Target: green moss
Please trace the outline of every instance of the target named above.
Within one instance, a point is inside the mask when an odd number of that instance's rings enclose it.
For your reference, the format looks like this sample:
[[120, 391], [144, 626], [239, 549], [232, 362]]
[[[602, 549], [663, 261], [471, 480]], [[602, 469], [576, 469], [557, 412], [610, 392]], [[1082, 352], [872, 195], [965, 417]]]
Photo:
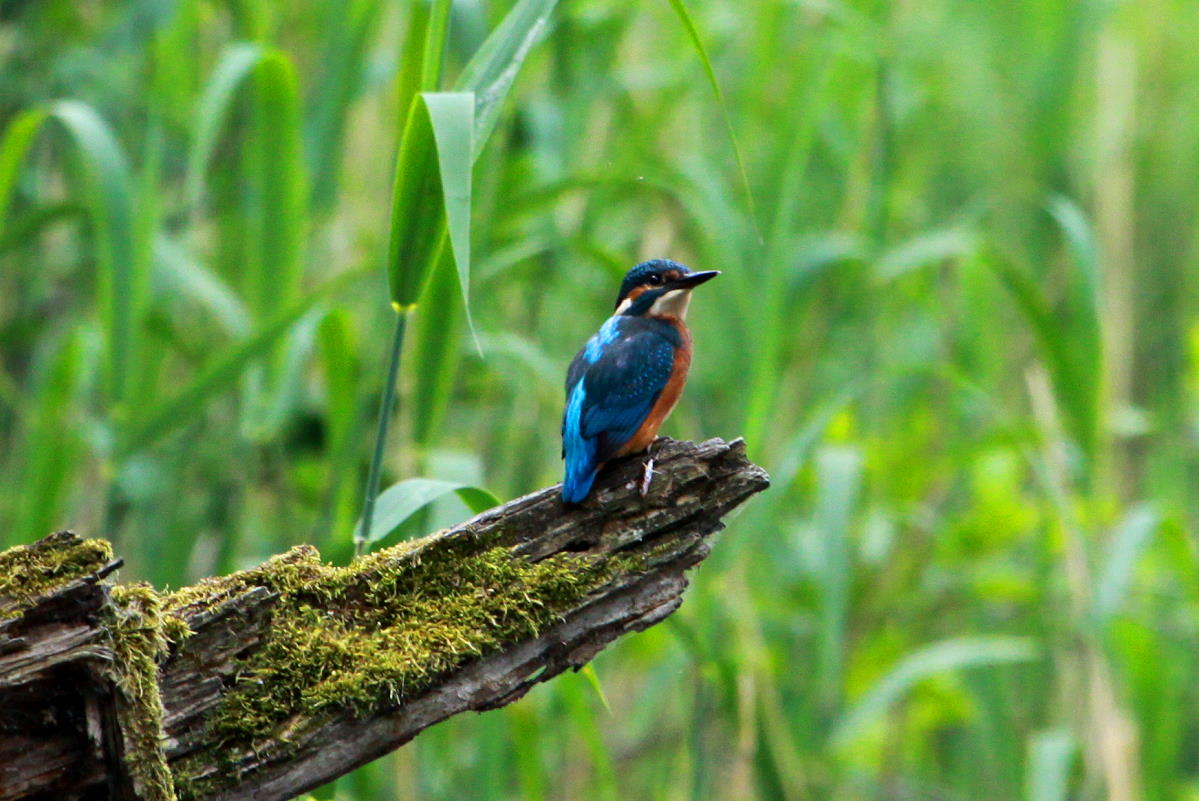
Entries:
[[167, 654], [168, 644], [163, 632], [160, 596], [147, 584], [115, 586], [111, 592], [111, 619], [109, 628], [114, 657], [109, 676], [125, 702], [117, 707], [127, 749], [124, 757], [128, 772], [141, 799], [145, 801], [175, 801], [172, 777], [162, 749], [163, 729], [163, 711], [158, 684], [158, 664]]
[[[238, 679], [210, 720], [225, 753], [269, 739], [286, 748], [286, 736], [335, 714], [368, 715], [381, 708], [398, 704], [429, 687], [437, 678], [475, 658], [536, 635], [611, 577], [614, 563], [586, 556], [560, 555], [534, 563], [515, 557], [498, 539], [456, 535], [408, 543], [370, 555], [345, 568], [323, 565], [312, 548], [298, 548], [253, 570], [209, 581], [167, 597], [168, 612], [177, 613], [195, 604], [206, 605], [258, 585], [281, 594], [266, 641], [239, 666]], [[201, 798], [216, 788], [213, 780], [188, 781], [188, 766], [211, 763], [213, 755], [196, 754], [175, 767], [181, 797]]]
[[[108, 609], [107, 629], [114, 658], [106, 671], [123, 702], [118, 708], [127, 749], [124, 755], [127, 769], [140, 798], [150, 801], [171, 801], [175, 798], [171, 776], [161, 748], [162, 714], [157, 673], [159, 660], [166, 656], [167, 643], [163, 635], [160, 597], [146, 584], [112, 587]], [[60, 532], [30, 545], [13, 548], [0, 553], [0, 619], [13, 618], [55, 589], [96, 572], [112, 561], [112, 548], [109, 542], [96, 539], [84, 540], [71, 532]]]
[[[123, 700], [120, 722], [128, 745], [127, 766], [141, 796], [152, 801], [204, 797], [234, 774], [196, 781], [189, 778], [188, 764], [211, 764], [214, 754], [193, 754], [174, 767], [174, 783], [162, 751], [162, 712], [157, 669], [171, 642], [180, 643], [191, 633], [184, 616], [190, 610], [207, 609], [258, 586], [279, 594], [265, 642], [239, 665], [238, 678], [208, 722], [219, 740], [217, 757], [270, 738], [286, 750], [287, 734], [345, 713], [361, 716], [404, 702], [465, 662], [537, 635], [618, 571], [634, 570], [652, 554], [628, 555], [602, 560], [584, 555], [558, 555], [535, 563], [512, 556], [508, 536], [438, 535], [370, 554], [346, 568], [323, 564], [316, 549], [302, 545], [253, 569], [208, 580], [163, 597], [143, 583], [112, 588], [109, 628], [115, 658], [109, 674]], [[17, 611], [56, 586], [92, 573], [112, 559], [109, 543], [63, 534], [39, 544], [0, 553], [0, 611], [10, 602]]]
[[0, 553], [0, 620], [15, 618], [40, 598], [57, 588], [98, 571], [112, 560], [112, 548], [107, 541], [95, 539], [85, 540], [70, 532], [59, 532], [31, 545], [14, 547]]

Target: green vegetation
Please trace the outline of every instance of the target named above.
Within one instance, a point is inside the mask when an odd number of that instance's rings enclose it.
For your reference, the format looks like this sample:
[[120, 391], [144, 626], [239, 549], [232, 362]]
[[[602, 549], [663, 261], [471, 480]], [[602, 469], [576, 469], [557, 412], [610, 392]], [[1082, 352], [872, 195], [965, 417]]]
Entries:
[[[0, 7], [0, 547], [27, 542], [61, 526], [112, 539], [127, 562], [122, 578], [177, 588], [310, 543], [339, 565], [352, 553], [393, 334], [396, 234], [406, 224], [435, 230], [403, 285], [415, 295], [380, 485], [421, 478], [512, 497], [559, 480], [558, 431], [564, 366], [609, 310], [620, 274], [639, 258], [663, 255], [723, 273], [691, 305], [697, 354], [690, 384], [665, 433], [686, 437], [743, 435], [775, 485], [732, 522], [674, 618], [602, 654], [595, 668], [610, 714], [585, 676], [562, 676], [507, 710], [451, 721], [317, 794], [320, 799], [747, 799], [1196, 799], [1199, 790], [1199, 322], [1199, 148], [1199, 15], [1183, 0], [1114, 4], [1079, 0], [687, 3], [355, 1], [291, 5], [252, 0], [38, 1]], [[448, 223], [405, 215], [393, 166], [418, 92], [475, 93], [471, 135], [455, 145], [457, 216]], [[423, 503], [393, 495], [404, 522], [377, 542], [418, 536], [469, 514], [458, 492]]]

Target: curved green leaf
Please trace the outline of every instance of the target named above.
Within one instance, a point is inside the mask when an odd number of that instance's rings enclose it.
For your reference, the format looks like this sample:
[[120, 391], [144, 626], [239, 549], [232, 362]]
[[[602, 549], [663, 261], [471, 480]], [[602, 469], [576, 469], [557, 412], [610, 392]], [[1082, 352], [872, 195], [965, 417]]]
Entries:
[[209, 364], [177, 394], [153, 407], [140, 418], [131, 423], [118, 445], [122, 456], [150, 447], [178, 428], [197, 419], [203, 414], [205, 404], [215, 396], [231, 388], [250, 364], [267, 354], [317, 303], [342, 290], [364, 273], [363, 269], [344, 273], [309, 293], [219, 358]]
[[743, 156], [737, 140], [730, 113], [714, 69], [695, 24], [683, 0], [670, 0], [671, 5], [682, 23], [703, 66], [709, 83], [717, 101], [736, 160], [742, 185], [746, 196], [749, 213], [759, 240], [761, 239], [761, 227], [758, 222], [756, 207]]
[[944, 640], [922, 648], [904, 658], [875, 684], [846, 714], [832, 732], [832, 742], [837, 745], [843, 745], [851, 741], [882, 716], [920, 681], [938, 674], [962, 668], [1026, 662], [1036, 659], [1039, 654], [1031, 638], [1006, 636], [978, 636]]
[[111, 129], [91, 107], [79, 101], [63, 100], [51, 105], [48, 114], [62, 126], [77, 148], [84, 179], [86, 200], [96, 244], [100, 315], [105, 333], [109, 396], [114, 405], [125, 399], [135, 361], [136, 335], [148, 285], [143, 260], [139, 258], [135, 238], [131, 175], [126, 159]]
[[188, 299], [209, 313], [216, 322], [229, 334], [240, 337], [245, 336], [252, 328], [249, 314], [234, 291], [217, 275], [191, 256], [181, 244], [161, 234], [154, 243], [155, 269], [164, 289]]
[[[435, 501], [451, 493], [455, 494], [476, 514], [500, 504], [499, 499], [487, 490], [457, 482], [425, 478], [410, 478], [397, 483], [382, 492], [377, 499], [374, 516], [365, 540], [379, 548], [392, 543], [392, 533], [414, 514]], [[355, 540], [361, 525], [360, 520], [356, 527]]]
[[530, 51], [543, 35], [557, 0], [520, 0], [476, 52], [459, 77], [456, 88], [461, 91], [470, 91], [475, 95], [474, 148], [472, 158], [476, 158], [488, 139], [497, 121], [501, 105]]
[[253, 88], [253, 122], [259, 133], [249, 138], [247, 157], [247, 180], [255, 189], [250, 248], [255, 267], [248, 272], [247, 303], [259, 317], [270, 314], [294, 298], [298, 292], [307, 223], [306, 174], [303, 161], [299, 92], [292, 62], [284, 53], [244, 42], [228, 48], [214, 70], [197, 107], [196, 132], [189, 155], [184, 194], [189, 208], [195, 210], [201, 202], [204, 178], [223, 129], [241, 90]]
[[0, 239], [2, 239], [8, 222], [8, 209], [17, 176], [29, 150], [47, 114], [45, 108], [33, 108], [20, 113], [8, 125], [0, 142]]
[[119, 405], [127, 394], [136, 357], [138, 325], [148, 287], [148, 270], [137, 246], [134, 221], [132, 176], [124, 154], [112, 130], [93, 108], [79, 101], [62, 99], [45, 108], [30, 109], [18, 115], [6, 130], [0, 145], [0, 234], [8, 220], [8, 208], [18, 173], [36, 136], [44, 122], [52, 120], [60, 125], [75, 148], [84, 183], [82, 193], [95, 240], [98, 283], [98, 305], [105, 337], [105, 355], [108, 395], [113, 405]]
[[471, 152], [474, 100], [470, 93], [444, 93], [422, 92], [413, 99], [397, 159], [391, 218], [388, 272], [392, 303], [398, 309], [409, 309], [417, 304], [435, 266], [442, 237], [448, 234], [462, 289], [464, 305], [468, 300], [469, 267]]
[[425, 93], [425, 99], [437, 147], [438, 159], [451, 250], [457, 270], [460, 290], [469, 325], [470, 233], [471, 183], [473, 159], [472, 142], [475, 99], [472, 93]]
[[184, 186], [185, 201], [188, 209], [194, 211], [199, 208], [203, 191], [203, 181], [220, 135], [231, 112], [233, 102], [239, 89], [255, 69], [263, 56], [264, 48], [253, 43], [240, 43], [229, 47], [221, 56], [200, 98], [195, 119], [195, 134], [188, 158], [188, 166]]

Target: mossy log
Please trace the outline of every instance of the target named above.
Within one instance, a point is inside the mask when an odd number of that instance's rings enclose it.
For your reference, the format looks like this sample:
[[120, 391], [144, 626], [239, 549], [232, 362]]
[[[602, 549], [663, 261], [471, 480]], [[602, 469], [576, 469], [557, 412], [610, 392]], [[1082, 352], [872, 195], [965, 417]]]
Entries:
[[116, 801], [287, 799], [323, 784], [404, 744], [425, 728], [460, 712], [497, 708], [518, 699], [535, 684], [585, 663], [616, 637], [656, 624], [680, 606], [686, 570], [706, 558], [709, 538], [729, 511], [769, 484], [764, 471], [747, 461], [741, 441], [676, 442], [664, 439], [655, 444], [656, 469], [647, 494], [640, 493], [641, 458], [611, 465], [583, 506], [565, 507], [552, 487], [515, 500], [441, 533], [369, 555], [344, 568], [323, 564], [314, 548], [302, 546], [249, 570], [163, 595], [144, 585], [109, 585], [104, 579], [119, 566], [106, 542], [63, 533], [0, 554], [0, 799], [109, 799]]

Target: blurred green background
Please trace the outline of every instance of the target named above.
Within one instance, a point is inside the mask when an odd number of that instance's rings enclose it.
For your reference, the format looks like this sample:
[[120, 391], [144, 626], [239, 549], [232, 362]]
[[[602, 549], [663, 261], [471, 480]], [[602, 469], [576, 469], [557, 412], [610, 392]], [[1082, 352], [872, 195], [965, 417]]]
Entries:
[[[696, 294], [691, 313], [697, 353], [689, 388], [664, 433], [687, 438], [742, 436], [775, 483], [729, 524], [675, 617], [602, 653], [595, 665], [607, 704], [582, 674], [562, 677], [507, 710], [455, 719], [317, 794], [322, 799], [1111, 799], [1199, 799], [1199, 129], [1199, 16], [1192, 0], [792, 0], [688, 5], [726, 99], [752, 202], [701, 57], [673, 4], [567, 0], [555, 8], [474, 168], [471, 309], [480, 349], [469, 334], [452, 269], [439, 269], [411, 322], [383, 485], [416, 475], [470, 483], [509, 498], [558, 481], [561, 384], [569, 358], [609, 312], [621, 273], [639, 259], [664, 255], [725, 275]], [[392, 323], [384, 270], [406, 48], [430, 12], [419, 0], [271, 3], [264, 0], [3, 0], [0, 20], [0, 547], [30, 541], [60, 526], [113, 539], [128, 565], [121, 576], [174, 587], [250, 564], [305, 541], [344, 561], [361, 501]], [[511, 3], [458, 0], [452, 4], [442, 86], [448, 88]], [[413, 535], [468, 516], [454, 499], [440, 501], [406, 526]]]

